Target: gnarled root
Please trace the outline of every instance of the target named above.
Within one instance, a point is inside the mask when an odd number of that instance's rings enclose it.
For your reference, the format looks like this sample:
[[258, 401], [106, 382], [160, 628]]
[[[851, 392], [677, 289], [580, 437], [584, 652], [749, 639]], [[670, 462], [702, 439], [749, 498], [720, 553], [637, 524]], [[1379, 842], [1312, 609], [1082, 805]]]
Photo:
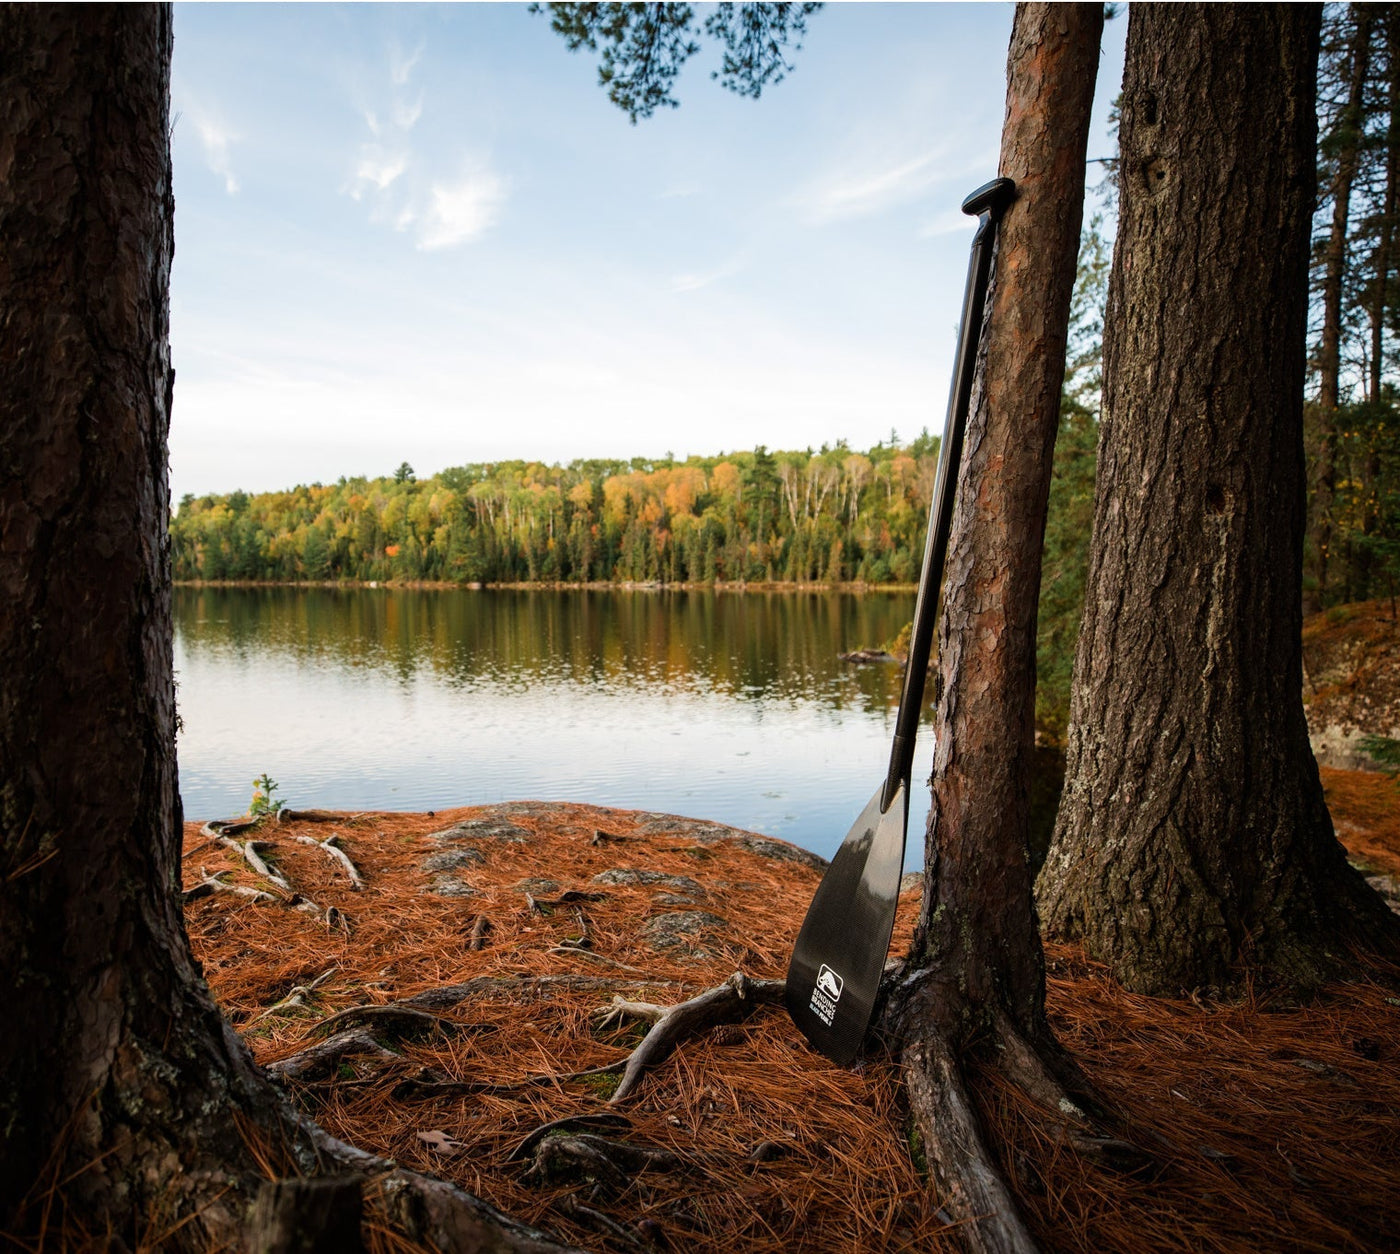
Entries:
[[[903, 1004], [887, 1011], [886, 1023], [902, 1042], [901, 1060], [904, 1084], [919, 1144], [941, 1204], [961, 1227], [962, 1244], [969, 1254], [1034, 1254], [1038, 1249], [985, 1137], [958, 1048], [954, 1044], [956, 1019], [945, 1002], [957, 995], [946, 987], [938, 991], [909, 982], [895, 989]], [[1120, 1121], [1067, 1053], [1050, 1037], [1035, 1043], [1004, 1009], [992, 1009], [977, 1040], [978, 1057], [1042, 1109], [1056, 1124], [1053, 1135], [1068, 1148], [1116, 1171], [1140, 1171], [1155, 1161], [1143, 1148], [1112, 1134]], [[928, 1011], [935, 1002], [939, 1013]]]
[[903, 1055], [904, 1080], [914, 1121], [920, 1133], [924, 1155], [941, 1199], [951, 1215], [969, 1221], [963, 1231], [964, 1247], [970, 1254], [1037, 1254], [1038, 1247], [1024, 1223], [1016, 1203], [989, 1153], [959, 1063], [950, 1048], [936, 1035], [907, 1042]]
[[634, 1092], [646, 1069], [663, 1061], [685, 1037], [715, 1024], [735, 1022], [746, 1018], [759, 1006], [781, 1003], [785, 985], [783, 981], [749, 979], [739, 970], [721, 984], [687, 1001], [668, 1007], [627, 1000], [615, 995], [610, 1005], [599, 1012], [600, 1026], [632, 1019], [650, 1020], [652, 1027], [627, 1059], [622, 1080], [608, 1103], [615, 1106]]
[[345, 851], [339, 845], [339, 836], [333, 834], [323, 841], [319, 841], [309, 836], [297, 836], [296, 841], [318, 848], [323, 852], [344, 871], [351, 882], [352, 891], [362, 891], [365, 882], [361, 873]]

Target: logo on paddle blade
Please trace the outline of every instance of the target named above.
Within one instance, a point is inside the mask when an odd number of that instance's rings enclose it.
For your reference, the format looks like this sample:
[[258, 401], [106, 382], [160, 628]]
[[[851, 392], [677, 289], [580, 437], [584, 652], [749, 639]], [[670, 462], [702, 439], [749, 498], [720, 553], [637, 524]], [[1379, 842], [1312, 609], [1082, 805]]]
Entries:
[[840, 998], [844, 987], [844, 979], [824, 963], [819, 970], [810, 1001], [810, 1009], [824, 1025], [829, 1027], [834, 1017], [836, 1005]]

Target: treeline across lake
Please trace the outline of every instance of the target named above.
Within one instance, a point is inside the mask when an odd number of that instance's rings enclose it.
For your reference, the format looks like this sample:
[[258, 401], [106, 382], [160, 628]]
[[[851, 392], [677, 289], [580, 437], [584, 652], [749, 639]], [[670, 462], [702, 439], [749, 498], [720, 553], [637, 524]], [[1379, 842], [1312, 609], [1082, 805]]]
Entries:
[[[926, 433], [906, 444], [893, 437], [861, 453], [844, 445], [794, 452], [747, 451], [678, 460], [576, 461], [565, 466], [516, 461], [464, 465], [419, 480], [405, 463], [392, 477], [347, 479], [268, 493], [185, 496], [171, 524], [176, 578], [185, 581], [436, 581], [460, 584], [634, 582], [699, 585], [716, 582], [911, 583], [918, 578], [940, 442]], [[1046, 568], [1041, 600], [1041, 686], [1051, 724], [1066, 703], [1090, 529], [1097, 425], [1087, 408], [1065, 400], [1046, 538]]]
[[926, 432], [906, 445], [893, 438], [861, 453], [844, 445], [794, 452], [745, 451], [683, 460], [575, 461], [565, 465], [512, 461], [464, 465], [419, 480], [406, 464], [389, 477], [344, 479], [275, 492], [183, 498], [172, 525], [176, 579], [211, 581], [441, 581], [458, 583], [587, 582], [709, 583], [714, 582], [913, 582], [918, 576], [940, 441]]

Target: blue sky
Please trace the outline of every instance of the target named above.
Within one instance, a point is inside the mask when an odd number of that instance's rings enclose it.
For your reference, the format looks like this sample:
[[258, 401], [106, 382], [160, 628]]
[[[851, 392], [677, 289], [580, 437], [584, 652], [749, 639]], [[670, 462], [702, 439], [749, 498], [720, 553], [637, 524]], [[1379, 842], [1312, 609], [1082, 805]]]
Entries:
[[[470, 461], [704, 454], [745, 447], [800, 448], [847, 438], [856, 447], [941, 426], [971, 224], [956, 211], [964, 194], [996, 174], [1010, 5], [833, 3], [814, 16], [793, 73], [757, 101], [739, 99], [709, 80], [710, 48], [689, 63], [676, 88], [681, 105], [632, 126], [597, 86], [595, 59], [568, 51], [543, 18], [518, 5], [176, 5], [174, 63], [176, 238], [171, 317], [176, 381], [171, 457], [173, 494], [271, 489], [347, 475], [388, 473], [406, 459], [422, 474]], [[1107, 26], [1090, 156], [1107, 154], [1106, 110], [1120, 83], [1125, 17]]]

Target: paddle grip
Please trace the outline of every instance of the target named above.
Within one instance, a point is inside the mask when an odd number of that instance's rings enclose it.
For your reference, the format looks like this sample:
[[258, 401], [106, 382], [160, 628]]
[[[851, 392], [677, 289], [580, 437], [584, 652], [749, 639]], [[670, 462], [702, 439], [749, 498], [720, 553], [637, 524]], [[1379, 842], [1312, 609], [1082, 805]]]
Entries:
[[1014, 181], [1000, 177], [976, 189], [963, 201], [962, 211], [980, 218], [972, 244], [947, 414], [931, 504], [924, 555], [889, 767], [881, 804], [882, 812], [888, 809], [901, 786], [909, 783], [920, 712], [924, 693], [955, 502], [958, 473], [974, 377], [997, 229], [1002, 216], [1015, 198]]

